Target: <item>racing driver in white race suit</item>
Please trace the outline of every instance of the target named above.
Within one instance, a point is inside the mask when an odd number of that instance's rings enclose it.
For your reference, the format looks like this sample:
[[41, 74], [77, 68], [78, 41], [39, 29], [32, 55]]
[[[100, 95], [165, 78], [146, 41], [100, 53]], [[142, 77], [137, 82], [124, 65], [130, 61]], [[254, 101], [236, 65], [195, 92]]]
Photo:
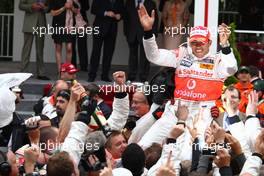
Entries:
[[175, 122], [175, 111], [180, 100], [181, 105], [186, 105], [189, 111], [189, 115], [186, 123], [190, 125], [194, 117], [203, 117], [204, 127], [210, 124], [212, 118], [210, 112], [211, 107], [215, 105], [215, 100], [221, 96], [222, 89], [225, 79], [229, 76], [233, 75], [237, 70], [237, 63], [228, 41], [230, 31], [227, 25], [223, 24], [219, 25], [219, 37], [221, 49], [219, 53], [212, 55], [209, 50], [212, 41], [208, 28], [201, 26], [194, 27], [191, 29], [190, 36], [188, 43], [190, 49], [183, 47], [174, 50], [158, 49], [152, 30], [152, 26], [154, 21], [154, 10], [150, 16], [149, 16], [143, 4], [138, 11], [139, 18], [144, 31], [144, 36], [143, 43], [147, 59], [151, 62], [157, 65], [176, 68], [175, 75], [175, 87], [174, 96], [175, 102], [173, 106], [172, 103], [166, 105], [167, 109], [173, 109], [174, 118], [166, 119], [169, 114], [168, 110], [164, 112], [163, 117], [158, 120], [147, 132], [138, 143], [144, 148], [148, 147], [151, 143], [156, 142], [160, 143], [167, 135], [177, 120]]

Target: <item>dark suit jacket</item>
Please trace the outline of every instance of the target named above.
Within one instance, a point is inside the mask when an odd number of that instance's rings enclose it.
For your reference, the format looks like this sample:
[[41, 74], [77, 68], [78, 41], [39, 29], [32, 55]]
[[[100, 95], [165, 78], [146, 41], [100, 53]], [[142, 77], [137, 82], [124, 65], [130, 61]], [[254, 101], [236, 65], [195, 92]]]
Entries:
[[124, 7], [123, 0], [112, 0], [114, 2], [112, 3], [111, 4], [111, 0], [94, 0], [93, 1], [91, 9], [91, 13], [95, 15], [95, 19], [93, 25], [95, 27], [99, 27], [99, 31], [100, 31], [99, 35], [105, 36], [108, 32], [109, 30], [113, 31], [117, 31], [117, 24], [118, 20], [111, 18], [107, 16], [103, 16], [106, 11], [113, 11], [114, 13], [122, 15]]
[[86, 11], [88, 11], [90, 7], [89, 2], [89, 0], [79, 0], [79, 2], [81, 6], [80, 12], [83, 18], [86, 22], [88, 22], [87, 15], [86, 16]]
[[[127, 38], [127, 41], [130, 43], [134, 42], [136, 39], [138, 42], [142, 42], [143, 35], [144, 33], [143, 29], [139, 20], [137, 9], [135, 6], [135, 0], [127, 0], [125, 6], [124, 15], [124, 33]], [[154, 10], [155, 10], [155, 19], [152, 30], [155, 35], [157, 35], [158, 23], [158, 15], [156, 5], [154, 1], [152, 0], [145, 0], [144, 3], [144, 5], [149, 15], [151, 15], [151, 11]]]

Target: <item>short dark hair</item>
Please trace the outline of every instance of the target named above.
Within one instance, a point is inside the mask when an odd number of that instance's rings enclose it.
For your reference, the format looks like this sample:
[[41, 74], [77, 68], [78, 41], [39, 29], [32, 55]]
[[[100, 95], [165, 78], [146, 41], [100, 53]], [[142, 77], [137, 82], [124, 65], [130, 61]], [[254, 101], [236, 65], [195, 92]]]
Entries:
[[134, 176], [141, 176], [144, 171], [145, 164], [146, 160], [145, 154], [143, 150], [139, 145], [135, 143], [132, 143], [128, 145], [122, 154], [121, 160], [123, 167], [131, 171], [133, 175]]
[[191, 170], [192, 162], [189, 160], [183, 160], [185, 161], [181, 161], [180, 166], [181, 166], [180, 175], [181, 176], [189, 176]]
[[259, 75], [259, 73], [260, 69], [259, 71], [258, 67], [251, 65], [249, 67], [249, 73], [251, 77], [258, 77]]
[[64, 152], [60, 152], [54, 155], [48, 160], [47, 169], [47, 175], [50, 176], [57, 176], [59, 174], [63, 176], [71, 176], [74, 172], [74, 166], [73, 162], [70, 158], [70, 156], [67, 152], [63, 151]]
[[59, 97], [61, 97], [69, 101], [70, 100], [70, 96], [71, 94], [70, 90], [66, 89], [62, 89], [64, 90], [60, 90], [58, 93], [56, 98]]
[[40, 129], [40, 144], [47, 144], [47, 141], [50, 139], [55, 141], [57, 137], [57, 133], [55, 131], [56, 127], [47, 126], [49, 127], [44, 127]]
[[96, 96], [96, 95], [100, 96], [101, 95], [100, 91], [100, 87], [96, 84], [95, 83], [91, 83], [89, 84], [85, 87], [86, 91], [90, 92], [89, 93], [89, 96], [92, 97]]
[[146, 158], [146, 168], [149, 169], [154, 165], [155, 165], [157, 161], [158, 161], [161, 156], [162, 151], [162, 147], [161, 145], [157, 143], [154, 143], [144, 151]]

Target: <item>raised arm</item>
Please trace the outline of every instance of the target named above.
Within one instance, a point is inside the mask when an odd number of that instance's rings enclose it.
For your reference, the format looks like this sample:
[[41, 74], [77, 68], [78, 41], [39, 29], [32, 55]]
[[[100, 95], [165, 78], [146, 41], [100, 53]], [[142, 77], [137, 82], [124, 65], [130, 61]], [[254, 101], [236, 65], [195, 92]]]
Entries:
[[91, 120], [91, 116], [95, 110], [95, 109], [97, 105], [96, 101], [90, 101], [90, 103], [88, 103], [86, 110], [81, 112], [78, 116], [77, 115], [76, 121], [72, 122], [71, 125], [70, 130], [62, 146], [62, 151], [65, 151], [69, 153], [72, 158], [73, 158], [76, 165], [78, 165], [79, 162], [82, 154], [84, 152], [85, 142], [87, 136], [90, 130], [91, 131], [88, 126]]
[[177, 68], [178, 58], [178, 54], [172, 51], [161, 49], [159, 50], [152, 30], [155, 19], [155, 10], [152, 10], [151, 15], [150, 17], [147, 11], [144, 6], [141, 3], [138, 13], [141, 24], [144, 30], [144, 35], [143, 44], [147, 59], [151, 62], [157, 65]]
[[129, 111], [129, 100], [128, 95], [125, 91], [125, 83], [126, 79], [125, 74], [123, 71], [118, 71], [112, 74], [115, 82], [115, 89], [116, 87], [115, 93], [116, 91], [115, 96], [113, 104], [113, 109], [112, 113], [107, 121], [108, 126], [113, 130], [120, 130], [124, 127], [128, 117]]
[[74, 85], [71, 90], [71, 96], [67, 107], [64, 115], [60, 123], [59, 128], [59, 136], [58, 138], [60, 142], [63, 142], [65, 138], [68, 134], [71, 126], [71, 124], [74, 120], [74, 119], [76, 112], [76, 105], [80, 98], [80, 95], [86, 90], [78, 83]]
[[219, 27], [219, 38], [220, 42], [221, 50], [220, 54], [217, 60], [216, 67], [216, 72], [220, 78], [226, 78], [229, 76], [234, 75], [237, 70], [237, 62], [229, 43], [228, 40], [231, 33], [228, 26], [226, 24], [222, 23]]
[[258, 113], [258, 107], [257, 109], [258, 103], [258, 95], [256, 91], [251, 91], [249, 95], [248, 96], [248, 104], [246, 110], [246, 116], [247, 116], [245, 124], [245, 128], [247, 136], [251, 146], [252, 149], [254, 145], [257, 137], [260, 133], [261, 131], [261, 127], [260, 123], [259, 118], [256, 117], [257, 111]]
[[260, 168], [262, 165], [262, 164], [264, 157], [264, 130], [262, 130], [260, 134], [258, 136], [256, 140], [255, 147], [255, 151], [252, 155], [248, 157], [240, 174], [241, 175], [247, 174], [250, 175], [258, 175], [260, 172]]

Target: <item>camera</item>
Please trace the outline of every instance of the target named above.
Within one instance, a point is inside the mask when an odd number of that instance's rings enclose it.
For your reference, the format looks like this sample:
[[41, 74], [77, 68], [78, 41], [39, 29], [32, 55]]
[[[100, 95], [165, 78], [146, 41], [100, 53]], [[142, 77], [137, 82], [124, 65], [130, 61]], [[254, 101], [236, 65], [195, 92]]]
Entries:
[[[106, 157], [105, 149], [102, 145], [99, 149], [99, 150], [94, 151], [94, 152], [87, 155], [88, 154], [84, 154], [81, 158], [80, 164], [86, 172], [93, 171], [97, 171], [101, 170], [105, 167], [107, 166]], [[95, 158], [98, 160], [93, 163], [90, 162], [88, 158], [90, 157]]]
[[217, 154], [217, 152], [215, 148], [203, 148], [202, 151], [202, 155], [212, 156], [216, 156]]

